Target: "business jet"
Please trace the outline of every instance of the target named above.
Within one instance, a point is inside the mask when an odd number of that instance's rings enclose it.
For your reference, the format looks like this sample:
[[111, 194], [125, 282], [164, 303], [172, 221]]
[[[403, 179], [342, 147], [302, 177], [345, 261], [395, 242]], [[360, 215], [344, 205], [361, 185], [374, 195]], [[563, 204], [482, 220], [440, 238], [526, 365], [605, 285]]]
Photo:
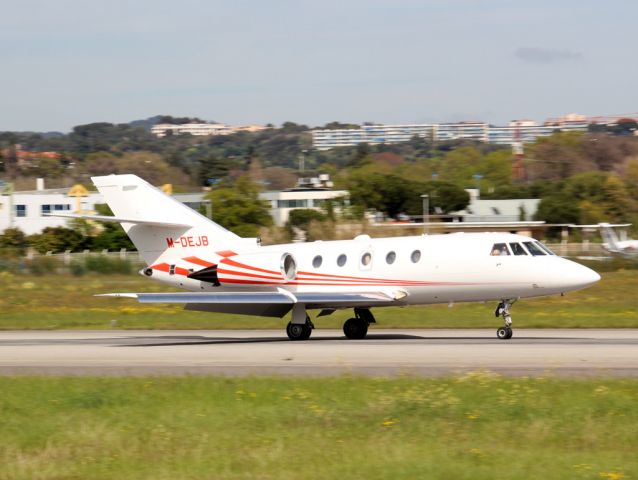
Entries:
[[615, 225], [611, 225], [608, 223], [600, 223], [598, 226], [600, 227], [603, 240], [603, 246], [608, 252], [627, 258], [638, 258], [638, 240], [628, 239], [620, 240], [616, 232], [612, 227], [617, 226], [627, 227], [631, 224]]
[[505, 233], [461, 233], [373, 239], [362, 234], [351, 240], [262, 246], [258, 239], [240, 237], [165, 194], [135, 175], [93, 176], [92, 180], [113, 212], [114, 216], [58, 214], [67, 217], [119, 222], [148, 266], [140, 270], [144, 276], [187, 291], [168, 293], [111, 293], [102, 295], [134, 298], [143, 303], [183, 303], [186, 310], [243, 314], [283, 318], [287, 313], [292, 314], [285, 331], [291, 340], [308, 340], [315, 326], [307, 312], [318, 311], [318, 318], [342, 309], [353, 309], [353, 316], [342, 325], [345, 336], [350, 339], [363, 339], [376, 321], [371, 309], [379, 307], [465, 302], [497, 301], [495, 316], [503, 319], [503, 325], [497, 331], [498, 339], [510, 339], [512, 335], [511, 307], [519, 299], [565, 293], [592, 285], [601, 278], [597, 273], [581, 265], [557, 256], [544, 245], [530, 237]]

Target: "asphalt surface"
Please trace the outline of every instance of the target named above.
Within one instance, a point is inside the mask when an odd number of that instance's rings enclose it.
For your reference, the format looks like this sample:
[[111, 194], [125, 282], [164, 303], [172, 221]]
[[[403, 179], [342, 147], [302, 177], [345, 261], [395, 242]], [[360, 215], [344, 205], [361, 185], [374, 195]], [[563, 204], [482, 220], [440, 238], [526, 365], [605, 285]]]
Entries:
[[162, 331], [0, 331], [0, 374], [9, 375], [41, 374], [50, 375], [275, 375], [316, 376], [340, 374], [379, 376], [408, 375], [435, 377], [486, 369], [508, 376], [609, 377], [638, 377], [638, 329], [554, 330], [515, 329], [512, 340], [497, 340], [494, 330], [386, 330], [371, 328], [366, 340], [347, 340], [339, 330], [316, 330], [309, 341], [290, 342], [283, 331], [264, 330]]

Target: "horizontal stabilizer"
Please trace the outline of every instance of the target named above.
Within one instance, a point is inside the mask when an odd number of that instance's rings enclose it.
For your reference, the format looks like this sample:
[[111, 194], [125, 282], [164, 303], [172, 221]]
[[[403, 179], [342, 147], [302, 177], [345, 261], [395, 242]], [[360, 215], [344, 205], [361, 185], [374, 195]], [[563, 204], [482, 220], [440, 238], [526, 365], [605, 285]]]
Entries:
[[193, 225], [179, 223], [167, 222], [159, 220], [138, 219], [124, 218], [112, 216], [82, 214], [60, 213], [51, 213], [46, 216], [51, 216], [76, 219], [92, 220], [99, 221], [110, 222], [127, 223], [152, 226], [174, 228], [191, 228]]

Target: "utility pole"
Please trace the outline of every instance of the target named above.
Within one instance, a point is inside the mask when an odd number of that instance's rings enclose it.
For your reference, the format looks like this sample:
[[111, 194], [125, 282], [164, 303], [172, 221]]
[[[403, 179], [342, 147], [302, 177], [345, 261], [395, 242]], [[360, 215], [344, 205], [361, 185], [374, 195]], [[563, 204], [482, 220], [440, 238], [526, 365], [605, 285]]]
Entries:
[[422, 194], [421, 196], [423, 203], [423, 216], [424, 230], [424, 234], [428, 234], [429, 232], [429, 195], [427, 194]]
[[299, 170], [300, 174], [303, 174], [305, 169], [305, 156], [308, 151], [309, 150], [304, 149], [301, 151], [301, 155], [299, 157]]

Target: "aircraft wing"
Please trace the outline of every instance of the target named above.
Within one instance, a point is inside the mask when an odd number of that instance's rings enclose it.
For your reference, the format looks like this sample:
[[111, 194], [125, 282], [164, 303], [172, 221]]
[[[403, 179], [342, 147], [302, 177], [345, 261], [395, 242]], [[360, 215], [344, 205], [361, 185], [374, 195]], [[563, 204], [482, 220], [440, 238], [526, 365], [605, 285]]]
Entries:
[[363, 292], [324, 292], [292, 293], [282, 289], [272, 291], [190, 292], [148, 293], [121, 293], [101, 294], [96, 296], [135, 298], [141, 303], [173, 303], [184, 304], [187, 310], [266, 316], [282, 317], [290, 311], [295, 303], [304, 303], [308, 309], [330, 309], [363, 306], [367, 307], [392, 304], [402, 299], [407, 295], [402, 291], [388, 291], [381, 289], [377, 291]]
[[111, 216], [67, 213], [51, 213], [44, 216], [50, 216], [66, 218], [90, 220], [103, 221], [108, 222], [127, 223], [144, 225], [165, 227], [186, 228], [192, 227], [193, 225], [168, 222], [166, 222], [159, 220], [137, 219], [125, 218]]

